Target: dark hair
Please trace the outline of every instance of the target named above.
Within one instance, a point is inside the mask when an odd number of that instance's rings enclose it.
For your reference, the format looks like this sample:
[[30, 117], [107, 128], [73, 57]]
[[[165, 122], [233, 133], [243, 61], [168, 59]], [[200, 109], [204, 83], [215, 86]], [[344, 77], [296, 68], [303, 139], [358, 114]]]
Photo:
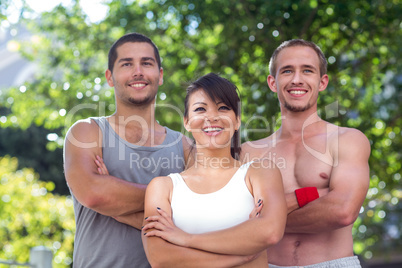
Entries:
[[[212, 101], [220, 100], [221, 101], [232, 109], [237, 117], [240, 118], [241, 110], [240, 112], [241, 104], [237, 87], [232, 83], [228, 80], [214, 73], [210, 73], [201, 77], [194, 82], [189, 85], [187, 89], [187, 94], [185, 100], [184, 117], [188, 119], [189, 107], [189, 99], [192, 94], [198, 90], [202, 90], [208, 94]], [[238, 160], [240, 155], [241, 148], [239, 131], [235, 131], [231, 141], [231, 153], [232, 157]]]
[[310, 41], [306, 41], [302, 39], [293, 39], [284, 42], [274, 51], [271, 57], [269, 64], [269, 70], [271, 75], [275, 77], [277, 69], [277, 62], [276, 62], [278, 54], [284, 49], [289, 47], [302, 46], [309, 47], [313, 49], [317, 54], [319, 58], [320, 66], [319, 65], [320, 71], [320, 76], [322, 76], [327, 73], [327, 61], [324, 54], [323, 53], [319, 46], [318, 46], [314, 43]]
[[159, 53], [157, 46], [153, 43], [151, 39], [144, 35], [139, 33], [129, 33], [119, 38], [112, 46], [109, 51], [108, 56], [108, 68], [112, 73], [113, 71], [113, 67], [115, 62], [117, 58], [117, 48], [122, 45], [129, 42], [142, 42], [150, 44], [154, 49], [154, 52], [157, 63], [159, 68], [161, 68], [161, 61]]

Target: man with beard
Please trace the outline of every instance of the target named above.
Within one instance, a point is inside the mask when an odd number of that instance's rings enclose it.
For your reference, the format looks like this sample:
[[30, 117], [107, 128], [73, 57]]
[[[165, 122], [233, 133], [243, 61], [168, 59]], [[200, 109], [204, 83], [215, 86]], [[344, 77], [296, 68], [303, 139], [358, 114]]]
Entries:
[[[183, 135], [159, 124], [155, 118], [155, 98], [158, 88], [163, 82], [163, 71], [158, 50], [154, 43], [146, 36], [136, 33], [132, 33], [124, 36], [114, 43], [109, 52], [108, 59], [108, 69], [105, 74], [107, 83], [115, 89], [116, 110], [112, 115], [105, 117], [96, 117], [78, 121], [69, 130], [65, 139], [64, 156], [65, 177], [73, 197], [76, 225], [73, 265], [80, 268], [91, 267], [150, 267], [142, 246], [141, 233], [146, 185], [156, 176], [165, 176], [171, 173], [180, 172], [184, 169], [189, 149], [189, 144]], [[101, 172], [103, 163], [109, 172]], [[127, 225], [128, 222], [136, 228]]]
[[284, 42], [274, 52], [270, 61], [270, 74], [267, 79], [268, 85], [273, 92], [277, 93], [280, 105], [282, 122], [281, 127], [269, 137], [257, 141], [245, 143], [242, 147], [242, 158], [248, 160], [255, 158], [269, 158], [276, 163], [281, 172], [288, 206], [288, 215], [284, 238], [280, 242], [268, 249], [268, 258], [272, 267], [360, 267], [359, 261], [353, 252], [352, 226], [358, 215], [369, 186], [369, 171], [368, 160], [370, 153], [370, 145], [368, 139], [358, 130], [334, 125], [322, 120], [317, 113], [317, 101], [319, 92], [325, 90], [328, 84], [327, 65], [326, 59], [319, 47], [311, 42], [298, 39]]

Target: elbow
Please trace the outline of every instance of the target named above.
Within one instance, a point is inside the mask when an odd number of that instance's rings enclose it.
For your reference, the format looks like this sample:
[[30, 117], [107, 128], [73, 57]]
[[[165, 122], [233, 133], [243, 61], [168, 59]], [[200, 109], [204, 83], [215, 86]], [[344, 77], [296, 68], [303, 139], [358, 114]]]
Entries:
[[169, 261], [170, 260], [163, 260], [165, 259], [161, 258], [161, 254], [157, 254], [149, 252], [145, 255], [147, 255], [148, 262], [149, 262], [152, 268], [157, 268], [170, 267], [172, 267], [168, 265]]
[[84, 192], [86, 193], [75, 192], [72, 188], [72, 191], [75, 196], [80, 203], [84, 206], [90, 209], [97, 211], [97, 209], [101, 207], [104, 202], [104, 198], [95, 192], [91, 190]]
[[97, 209], [101, 207], [102, 205], [102, 198], [99, 197], [95, 195], [89, 195], [82, 199], [82, 205], [90, 209], [97, 211]]
[[336, 216], [336, 222], [339, 227], [340, 228], [348, 226], [354, 223], [356, 220], [358, 216], [358, 211], [357, 213], [351, 209], [345, 208], [346, 209], [342, 209], [338, 210], [338, 212]]
[[277, 232], [272, 235], [270, 240], [269, 241], [269, 245], [267, 246], [272, 246], [278, 243], [283, 237], [284, 233], [283, 231], [281, 232], [277, 231], [279, 232]]
[[[164, 245], [164, 244], [168, 242], [163, 241], [159, 238], [155, 237], [148, 237], [142, 236], [142, 240], [144, 249], [147, 259], [150, 264], [151, 268], [175, 267], [176, 266], [172, 258], [173, 257], [171, 253]], [[143, 232], [140, 233], [143, 234]]]
[[276, 244], [283, 238], [284, 234], [284, 228], [277, 228], [277, 230], [274, 230], [267, 235], [264, 240], [264, 244], [263, 247], [266, 248], [272, 246]]

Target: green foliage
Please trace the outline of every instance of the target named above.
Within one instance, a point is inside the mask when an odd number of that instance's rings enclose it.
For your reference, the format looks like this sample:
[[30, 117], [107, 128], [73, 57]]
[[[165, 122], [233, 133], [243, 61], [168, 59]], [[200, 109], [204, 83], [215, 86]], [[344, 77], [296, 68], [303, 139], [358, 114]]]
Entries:
[[32, 124], [52, 129], [64, 128], [64, 132], [79, 118], [111, 114], [114, 110], [113, 89], [109, 88], [104, 77], [104, 72], [107, 67], [107, 52], [112, 43], [124, 33], [136, 31], [149, 35], [159, 47], [164, 69], [164, 84], [159, 90], [157, 102], [157, 118], [161, 123], [178, 130], [182, 129], [181, 113], [175, 107], [182, 111], [186, 85], [198, 77], [211, 71], [220, 73], [238, 86], [242, 96], [243, 141], [265, 137], [279, 127], [280, 118], [278, 101], [267, 85], [268, 63], [271, 53], [281, 42], [293, 38], [301, 38], [313, 41], [320, 45], [329, 60], [330, 85], [320, 96], [320, 113], [325, 120], [341, 125], [360, 129], [369, 139], [372, 145], [370, 190], [359, 218], [353, 230], [355, 238], [355, 251], [367, 258], [383, 255], [387, 252], [402, 250], [401, 237], [402, 228], [401, 177], [402, 128], [400, 103], [402, 99], [401, 87], [402, 81], [401, 64], [397, 57], [401, 54], [402, 41], [401, 0], [373, 0], [343, 1], [313, 0], [305, 1], [275, 0], [268, 1], [256, 0], [235, 1], [217, 0], [196, 1], [190, 0], [127, 1], [110, 1], [108, 16], [99, 23], [89, 24], [78, 3], [68, 8], [59, 5], [53, 11], [42, 14], [40, 21], [27, 21], [35, 35], [30, 42], [21, 43], [22, 53], [40, 64], [36, 80], [25, 84], [27, 90], [23, 93], [17, 88], [10, 89], [7, 94], [0, 95], [0, 102], [12, 112], [1, 120], [0, 126], [7, 127], [14, 126], [26, 129]]
[[28, 262], [30, 248], [41, 245], [45, 246], [53, 250], [54, 262], [52, 267], [68, 267], [72, 260], [72, 251], [75, 227], [72, 200], [67, 197], [54, 195], [50, 193], [54, 187], [53, 182], [42, 182], [38, 180], [37, 175], [30, 169], [17, 170], [17, 158], [5, 157], [0, 158], [0, 213], [1, 217], [0, 222], [0, 259], [14, 260], [20, 263]]
[[0, 158], [7, 154], [12, 156], [18, 158], [18, 169], [25, 167], [29, 167], [34, 169], [39, 174], [42, 181], [52, 181], [55, 185], [53, 192], [67, 195], [69, 192], [63, 173], [60, 169], [63, 163], [62, 152], [62, 148], [49, 148], [51, 145], [47, 139], [47, 135], [56, 135], [61, 132], [54, 130], [51, 131], [42, 127], [31, 126], [24, 131], [17, 128], [0, 128]]

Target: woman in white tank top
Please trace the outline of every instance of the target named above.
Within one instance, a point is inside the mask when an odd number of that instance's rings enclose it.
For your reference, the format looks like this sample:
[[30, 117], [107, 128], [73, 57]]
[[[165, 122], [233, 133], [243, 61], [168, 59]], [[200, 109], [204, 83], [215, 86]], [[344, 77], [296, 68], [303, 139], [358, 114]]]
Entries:
[[200, 78], [189, 86], [185, 102], [184, 124], [187, 131], [191, 132], [195, 140], [194, 163], [190, 168], [181, 173], [153, 179], [147, 188], [145, 202], [145, 218], [143, 230], [143, 242], [148, 261], [154, 267], [268, 267], [266, 249], [280, 240], [284, 233], [287, 211], [280, 172], [272, 162], [253, 162], [242, 164], [237, 160], [240, 152], [239, 128], [241, 123], [239, 106], [240, 102], [235, 86], [227, 80], [212, 73]]

